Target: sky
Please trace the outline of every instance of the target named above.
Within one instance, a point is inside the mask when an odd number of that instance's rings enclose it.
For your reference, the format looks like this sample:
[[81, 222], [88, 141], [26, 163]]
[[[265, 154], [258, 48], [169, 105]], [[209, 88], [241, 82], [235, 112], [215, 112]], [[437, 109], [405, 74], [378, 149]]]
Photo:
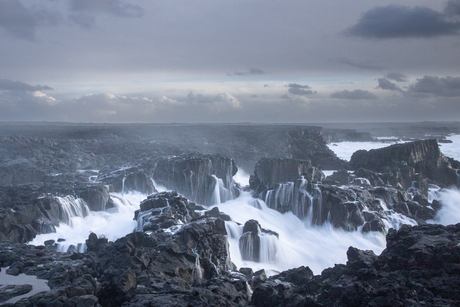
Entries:
[[151, 123], [296, 123], [418, 121], [458, 121], [460, 117], [460, 0], [382, 0], [378, 1], [360, 0], [293, 0], [289, 1], [269, 0], [195, 0], [0, 0], [0, 121], [56, 121], [106, 123], [146, 122]]

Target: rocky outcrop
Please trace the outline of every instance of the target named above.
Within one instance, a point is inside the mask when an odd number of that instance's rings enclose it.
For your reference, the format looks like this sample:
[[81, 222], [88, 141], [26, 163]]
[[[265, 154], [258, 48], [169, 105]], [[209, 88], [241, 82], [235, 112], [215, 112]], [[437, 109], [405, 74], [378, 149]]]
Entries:
[[321, 170], [313, 166], [309, 160], [283, 159], [273, 159], [263, 158], [255, 166], [254, 174], [250, 178], [250, 188], [254, 191], [255, 195], [259, 195], [265, 191], [276, 188], [277, 184], [287, 182], [294, 182], [302, 177], [309, 181], [317, 181], [321, 182], [325, 177]]
[[257, 220], [251, 219], [244, 224], [243, 229], [243, 233], [239, 240], [239, 248], [241, 256], [243, 260], [258, 262], [275, 262], [277, 251], [277, 244], [273, 242], [278, 240], [279, 236], [276, 232], [262, 228]]
[[436, 140], [433, 139], [393, 145], [384, 148], [371, 150], [360, 150], [354, 153], [351, 158], [350, 164], [353, 168], [357, 169], [361, 168], [382, 173], [380, 177], [385, 183], [388, 183], [395, 187], [398, 186], [406, 190], [412, 187], [414, 180], [422, 185], [420, 192], [426, 195], [427, 187], [423, 180], [427, 180], [431, 183], [444, 187], [458, 186], [458, 176], [457, 171], [453, 168], [448, 158], [444, 157], [440, 150]]
[[200, 216], [200, 214], [196, 213], [194, 209], [194, 205], [190, 204], [186, 198], [174, 191], [172, 192], [164, 192], [151, 195], [140, 204], [140, 209], [136, 210], [134, 219], [137, 221], [137, 231], [157, 231], [161, 229], [166, 229], [176, 225], [182, 225], [190, 222], [192, 218], [196, 218]]
[[175, 190], [182, 194], [190, 200], [202, 205], [208, 206], [226, 201], [235, 198], [239, 193], [232, 177], [237, 173], [237, 167], [232, 159], [226, 156], [217, 155], [191, 154], [183, 156], [162, 158], [158, 160], [153, 171], [153, 178], [156, 183], [163, 185], [170, 189]]
[[91, 211], [104, 211], [107, 209], [114, 207], [113, 201], [110, 197], [109, 190], [109, 186], [102, 184], [91, 184], [77, 187], [75, 192], [79, 198], [83, 199], [89, 207]]
[[450, 226], [428, 225], [414, 227], [404, 226], [398, 231], [390, 230], [387, 236], [387, 247], [380, 256], [376, 256], [372, 251], [364, 251], [350, 247], [347, 253], [348, 259], [346, 265], [340, 265], [324, 270], [319, 276], [313, 276], [309, 267], [302, 267], [286, 271], [271, 277], [257, 286], [254, 290], [252, 301], [253, 306], [436, 306], [455, 306], [460, 305], [460, 296], [455, 286], [460, 282], [460, 224]]
[[156, 192], [156, 190], [150, 177], [142, 168], [136, 167], [126, 167], [128, 168], [123, 168], [98, 177], [98, 180], [103, 182], [108, 185], [110, 185], [113, 192], [126, 193], [131, 191], [135, 191], [143, 193], [148, 195], [149, 194]]

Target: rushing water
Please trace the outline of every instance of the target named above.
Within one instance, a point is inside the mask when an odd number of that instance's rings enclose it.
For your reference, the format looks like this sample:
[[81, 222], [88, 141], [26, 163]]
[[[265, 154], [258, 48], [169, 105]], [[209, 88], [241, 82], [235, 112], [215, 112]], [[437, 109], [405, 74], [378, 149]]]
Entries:
[[[99, 236], [108, 238], [111, 242], [133, 231], [136, 226], [136, 221], [133, 220], [135, 210], [139, 209], [140, 202], [147, 197], [145, 194], [132, 192], [126, 194], [116, 193], [111, 193], [111, 197], [115, 203], [115, 207], [106, 211], [90, 211], [88, 215], [84, 216], [80, 216], [76, 215], [70, 218], [70, 223], [60, 223], [59, 227], [56, 227], [56, 233], [38, 235], [30, 244], [37, 245], [43, 245], [46, 240], [57, 240], [61, 238], [66, 240], [58, 244], [58, 251], [66, 252], [70, 245], [74, 245], [79, 252], [85, 250], [84, 242], [92, 231]], [[82, 201], [78, 199], [74, 201]]]
[[[385, 234], [373, 232], [365, 234], [358, 231], [351, 232], [335, 229], [328, 223], [321, 226], [313, 225], [307, 217], [300, 219], [291, 212], [281, 213], [268, 207], [262, 199], [253, 199], [248, 192], [242, 192], [238, 198], [220, 203], [219, 199], [227, 199], [231, 196], [222, 197], [227, 191], [217, 184], [215, 194], [215, 203], [220, 210], [231, 216], [233, 221], [226, 223], [230, 246], [231, 259], [239, 267], [250, 267], [255, 270], [263, 268], [267, 270], [269, 275], [279, 271], [301, 266], [307, 265], [318, 275], [323, 269], [347, 261], [346, 252], [350, 245], [365, 250], [372, 250], [378, 254], [385, 248]], [[45, 240], [62, 238], [66, 240], [60, 243], [58, 250], [66, 251], [70, 245], [76, 246], [81, 251], [85, 250], [83, 244], [91, 231], [112, 241], [133, 231], [136, 227], [136, 221], [133, 220], [134, 212], [146, 195], [139, 193], [110, 193], [117, 207], [104, 212], [85, 212], [85, 208], [79, 199], [65, 198], [61, 199], [62, 204], [67, 203], [69, 210], [69, 221], [60, 224], [56, 229], [56, 233], [39, 235], [30, 244], [44, 244]], [[261, 234], [261, 245], [260, 262], [242, 260], [238, 244], [244, 223], [251, 219], [256, 219], [262, 227], [279, 233], [279, 239], [272, 235]], [[438, 198], [444, 206], [432, 222], [446, 225], [460, 222], [460, 192], [454, 188], [441, 190], [433, 189], [430, 198]], [[344, 142], [329, 146], [339, 157], [348, 160], [353, 152], [359, 149], [373, 149], [391, 145], [390, 143], [374, 142]], [[458, 147], [460, 143], [460, 137], [455, 135], [449, 137], [454, 142], [441, 144], [441, 150], [448, 156], [460, 159]], [[389, 218], [395, 219], [387, 227], [399, 227], [400, 223], [414, 224], [414, 221], [396, 215]], [[244, 186], [248, 184], [249, 174], [241, 170], [235, 175], [234, 180]], [[81, 215], [75, 213], [82, 207]], [[164, 186], [158, 190], [167, 190]]]

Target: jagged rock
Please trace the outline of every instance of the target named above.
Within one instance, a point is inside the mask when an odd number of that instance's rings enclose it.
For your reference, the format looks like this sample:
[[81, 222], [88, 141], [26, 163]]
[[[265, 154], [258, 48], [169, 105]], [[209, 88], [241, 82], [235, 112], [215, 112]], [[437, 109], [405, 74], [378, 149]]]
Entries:
[[93, 211], [104, 211], [107, 209], [114, 207], [113, 201], [110, 197], [109, 190], [109, 186], [101, 184], [96, 184], [92, 185], [89, 185], [77, 188], [76, 190], [76, 194], [87, 203], [88, 207]]
[[312, 166], [311, 162], [308, 160], [284, 159], [273, 159], [263, 158], [255, 165], [254, 175], [250, 177], [250, 186], [252, 190], [254, 190], [255, 196], [267, 190], [274, 189], [278, 183], [289, 182], [294, 182], [302, 177], [309, 181], [316, 181], [320, 182], [325, 179], [324, 174], [317, 168]]
[[448, 158], [444, 157], [440, 150], [436, 140], [432, 139], [401, 144], [396, 144], [385, 148], [369, 150], [360, 150], [354, 153], [350, 160], [350, 164], [354, 169], [362, 168], [383, 173], [382, 180], [391, 184], [395, 187], [399, 184], [402, 188], [406, 190], [412, 187], [413, 182], [416, 181], [422, 186], [418, 187], [422, 194], [426, 194], [428, 186], [422, 179], [427, 179], [441, 187], [458, 186], [458, 176]]
[[255, 306], [443, 306], [460, 306], [460, 295], [455, 286], [460, 280], [460, 224], [445, 227], [440, 225], [426, 225], [413, 227], [403, 226], [399, 231], [390, 230], [387, 236], [387, 247], [380, 256], [376, 256], [372, 251], [363, 251], [350, 247], [347, 253], [348, 260], [346, 265], [340, 265], [324, 270], [319, 276], [313, 276], [308, 269], [303, 267], [287, 271], [271, 277], [255, 287], [251, 303]]
[[146, 194], [150, 194], [156, 192], [156, 190], [150, 177], [142, 168], [136, 167], [130, 167], [128, 168], [124, 168], [109, 173], [98, 178], [101, 181], [111, 186], [114, 192], [126, 193], [130, 191], [137, 191]]
[[172, 192], [165, 192], [153, 194], [140, 203], [140, 210], [136, 210], [134, 219], [137, 220], [138, 225], [137, 227], [137, 231], [156, 231], [176, 225], [181, 225], [190, 222], [193, 218], [197, 218], [201, 215], [193, 210], [186, 198], [174, 191]]
[[153, 172], [153, 177], [156, 182], [182, 194], [190, 200], [206, 206], [220, 203], [237, 197], [239, 193], [232, 177], [237, 173], [237, 167], [233, 160], [229, 157], [220, 155], [190, 154], [185, 156], [161, 158], [157, 162]]
[[[270, 250], [269, 254], [261, 254], [266, 251], [262, 250], [261, 240], [270, 240], [274, 237], [279, 240], [279, 234], [273, 231], [262, 228], [257, 220], [251, 219], [246, 222], [243, 227], [243, 235], [239, 239], [239, 248], [242, 259], [250, 261], [260, 262], [261, 260], [270, 261], [276, 257], [276, 250]], [[270, 259], [265, 259], [265, 258], [272, 257]], [[264, 257], [262, 260], [262, 256]]]
[[[27, 293], [31, 291], [33, 287], [29, 284], [24, 284], [26, 285], [13, 285], [0, 286], [0, 303], [2, 303], [14, 297], [22, 295]], [[0, 285], [1, 285], [1, 281], [0, 280]]]

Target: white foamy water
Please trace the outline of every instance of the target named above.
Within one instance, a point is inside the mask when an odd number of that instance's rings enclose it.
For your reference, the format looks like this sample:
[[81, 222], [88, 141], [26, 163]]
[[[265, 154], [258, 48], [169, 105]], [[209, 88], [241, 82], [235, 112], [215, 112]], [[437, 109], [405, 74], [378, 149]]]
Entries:
[[450, 135], [445, 139], [453, 141], [453, 143], [439, 143], [439, 144], [441, 151], [445, 156], [450, 157], [458, 161], [460, 161], [460, 145], [459, 147], [460, 141], [460, 134], [455, 134], [457, 135]]
[[442, 189], [433, 193], [432, 197], [438, 199], [442, 204], [442, 208], [438, 212], [434, 220], [428, 221], [431, 223], [441, 224], [443, 225], [456, 224], [460, 222], [460, 191], [457, 189]]
[[242, 187], [250, 185], [249, 184], [249, 182], [250, 174], [248, 173], [243, 169], [239, 167], [237, 172], [233, 177], [234, 182], [239, 183]]
[[78, 216], [70, 217], [70, 224], [61, 223], [56, 229], [56, 233], [43, 234], [39, 235], [29, 243], [35, 245], [43, 245], [45, 241], [52, 239], [56, 241], [60, 238], [65, 238], [64, 242], [59, 243], [58, 251], [66, 252], [70, 245], [80, 246], [79, 250], [81, 253], [84, 249], [84, 243], [92, 231], [100, 237], [108, 238], [109, 241], [113, 241], [132, 232], [136, 226], [136, 221], [133, 220], [135, 210], [139, 209], [140, 202], [147, 197], [145, 194], [134, 192], [125, 194], [115, 193], [111, 193], [111, 197], [115, 203], [115, 207], [106, 211], [90, 211], [88, 215], [84, 217]]
[[[394, 144], [400, 143], [402, 142], [395, 141], [393, 142], [345, 142], [331, 143], [327, 145], [339, 158], [350, 162], [351, 157], [355, 151], [363, 149], [364, 150], [378, 149], [380, 148], [387, 147]], [[394, 137], [386, 137], [383, 139], [394, 139]]]
[[[231, 216], [233, 222], [226, 222], [230, 246], [231, 259], [239, 267], [250, 267], [256, 270], [265, 269], [270, 276], [277, 272], [305, 265], [310, 267], [316, 275], [324, 269], [347, 261], [346, 252], [350, 246], [365, 250], [372, 250], [378, 255], [385, 247], [385, 234], [373, 232], [364, 234], [358, 231], [348, 232], [338, 229], [334, 229], [329, 223], [322, 226], [313, 226], [307, 221], [302, 221], [291, 212], [281, 213], [268, 207], [262, 200], [256, 200], [247, 192], [242, 192], [239, 198], [215, 205], [223, 212]], [[29, 243], [42, 245], [45, 240], [63, 238], [67, 239], [58, 249], [65, 252], [69, 246], [84, 243], [91, 232], [113, 241], [133, 231], [137, 222], [133, 220], [134, 212], [146, 195], [139, 193], [122, 194], [112, 193], [111, 196], [116, 204], [116, 208], [105, 212], [89, 212], [86, 217], [72, 216], [67, 224], [61, 223], [56, 233], [40, 235]], [[261, 235], [261, 263], [242, 260], [238, 243], [241, 236], [244, 223], [251, 219], [257, 220], [263, 228], [278, 232], [279, 240], [270, 235]], [[430, 195], [430, 200], [434, 198], [439, 199], [443, 206], [432, 223], [438, 223], [446, 225], [460, 222], [460, 191], [455, 189], [447, 189], [439, 190], [435, 189]], [[374, 149], [388, 146], [395, 143], [367, 142], [343, 142], [328, 146], [341, 158], [349, 160], [353, 152], [360, 149]], [[444, 155], [459, 159], [460, 135], [449, 136], [453, 143], [440, 144]], [[403, 223], [414, 225], [416, 221], [394, 214], [388, 210], [389, 214], [386, 227], [398, 227]], [[249, 182], [249, 175], [244, 170], [240, 169], [233, 179], [245, 187]], [[216, 185], [216, 204], [222, 199], [221, 193], [227, 192]], [[68, 197], [61, 201], [73, 204], [73, 200]], [[168, 188], [155, 185], [162, 192]], [[78, 206], [71, 210], [78, 211]]]
[[[378, 254], [385, 248], [385, 236], [380, 233], [373, 233], [363, 234], [359, 232], [350, 232], [334, 229], [329, 225], [318, 227], [311, 227], [290, 212], [282, 214], [275, 210], [268, 208], [262, 200], [258, 201], [262, 209], [258, 209], [247, 203], [254, 201], [248, 192], [243, 192], [241, 197], [217, 206], [220, 210], [230, 215], [234, 221], [242, 225], [238, 226], [233, 222], [227, 222], [227, 228], [229, 236], [231, 260], [239, 267], [250, 267], [255, 270], [262, 269], [280, 271], [305, 265], [309, 266], [315, 274], [319, 274], [322, 270], [335, 264], [347, 262], [346, 252], [350, 245], [361, 249], [372, 250]], [[276, 254], [271, 261], [258, 263], [241, 259], [238, 243], [239, 238], [242, 233], [242, 226], [250, 219], [256, 219], [263, 228], [278, 232], [279, 240], [276, 246]], [[273, 246], [266, 247], [273, 250]], [[265, 254], [262, 249], [261, 255]]]

